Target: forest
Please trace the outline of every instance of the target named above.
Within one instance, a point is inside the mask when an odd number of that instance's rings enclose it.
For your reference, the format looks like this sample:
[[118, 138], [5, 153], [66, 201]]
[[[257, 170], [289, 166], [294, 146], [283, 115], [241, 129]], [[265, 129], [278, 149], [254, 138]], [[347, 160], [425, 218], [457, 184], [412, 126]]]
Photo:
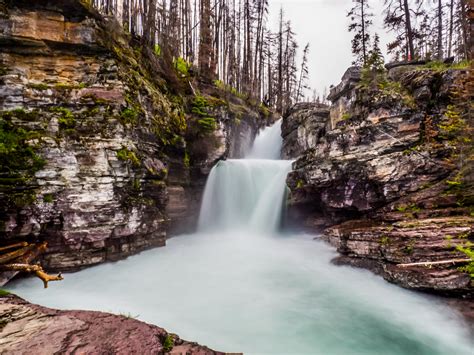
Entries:
[[[130, 33], [155, 48], [156, 53], [178, 65], [193, 65], [199, 72], [200, 76], [226, 88], [261, 101], [282, 114], [296, 102], [306, 100], [308, 85], [308, 61], [309, 43], [302, 46], [298, 41], [290, 20], [285, 18], [284, 10], [280, 9], [278, 27], [275, 31], [271, 29], [268, 22], [269, 0], [93, 0], [93, 5], [104, 14], [115, 16]], [[384, 28], [393, 38], [387, 49], [390, 61], [431, 60], [443, 61], [446, 57], [457, 61], [470, 60], [469, 43], [470, 39], [469, 10], [468, 0], [384, 0]], [[353, 33], [352, 48], [355, 65], [365, 65], [374, 44], [378, 46], [378, 35], [373, 28], [373, 14], [370, 0], [353, 0], [353, 6], [347, 14], [350, 22], [348, 30]], [[311, 100], [325, 100], [314, 93]]]

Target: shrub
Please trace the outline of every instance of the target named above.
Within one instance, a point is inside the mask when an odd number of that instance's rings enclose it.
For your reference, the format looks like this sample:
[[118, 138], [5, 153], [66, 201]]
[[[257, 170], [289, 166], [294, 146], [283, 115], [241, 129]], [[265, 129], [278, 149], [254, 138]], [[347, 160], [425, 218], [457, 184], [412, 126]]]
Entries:
[[172, 336], [168, 334], [165, 338], [162, 345], [163, 345], [163, 351], [166, 353], [171, 351], [174, 345], [174, 340]]

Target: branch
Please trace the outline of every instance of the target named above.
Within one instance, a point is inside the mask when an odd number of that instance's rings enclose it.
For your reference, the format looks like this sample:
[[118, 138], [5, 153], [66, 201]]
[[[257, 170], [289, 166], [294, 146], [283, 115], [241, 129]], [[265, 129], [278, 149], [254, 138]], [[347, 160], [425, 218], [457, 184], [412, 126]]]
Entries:
[[50, 275], [46, 273], [40, 265], [18, 264], [8, 264], [4, 265], [0, 265], [0, 271], [18, 271], [22, 272], [33, 273], [44, 282], [44, 288], [48, 288], [48, 281], [56, 281], [63, 280], [62, 274], [60, 273], [57, 275]]
[[449, 264], [453, 264], [466, 263], [472, 261], [471, 259], [450, 259], [448, 260], [436, 261], [420, 262], [404, 264], [398, 264], [395, 266], [401, 267], [422, 266], [429, 266], [436, 265]]
[[3, 255], [0, 255], [0, 264], [5, 264], [14, 260], [28, 253], [37, 247], [34, 245], [30, 245], [23, 248], [7, 253]]
[[10, 249], [21, 248], [19, 247], [24, 247], [28, 246], [28, 243], [26, 242], [21, 242], [19, 243], [18, 243], [6, 246], [0, 247], [0, 252], [3, 251]]

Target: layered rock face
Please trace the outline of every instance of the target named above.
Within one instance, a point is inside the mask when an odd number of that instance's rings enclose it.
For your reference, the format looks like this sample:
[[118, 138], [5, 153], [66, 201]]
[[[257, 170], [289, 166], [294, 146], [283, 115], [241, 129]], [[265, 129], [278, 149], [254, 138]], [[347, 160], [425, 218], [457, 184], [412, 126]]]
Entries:
[[292, 159], [299, 156], [308, 149], [316, 146], [325, 134], [327, 128], [329, 113], [329, 107], [323, 104], [319, 105], [308, 103], [300, 103], [292, 107], [282, 125], [282, 135], [283, 139], [282, 154], [283, 159]]
[[177, 335], [171, 334], [156, 326], [147, 324], [128, 317], [99, 312], [85, 311], [59, 311], [31, 304], [15, 296], [0, 297], [0, 331], [2, 335], [0, 342], [0, 347], [4, 353], [25, 354], [81, 353], [88, 354], [182, 354], [216, 355], [224, 353], [214, 351], [204, 346], [180, 339]]
[[[47, 269], [72, 270], [110, 260], [115, 260], [151, 247], [164, 245], [169, 227], [175, 225], [191, 228], [196, 217], [206, 174], [215, 161], [224, 157], [241, 155], [249, 141], [266, 122], [258, 111], [249, 108], [236, 97], [233, 104], [223, 100], [208, 106], [216, 122], [216, 128], [190, 137], [188, 133], [192, 116], [189, 109], [194, 99], [185, 91], [181, 94], [171, 94], [166, 81], [160, 77], [160, 65], [150, 49], [130, 46], [131, 40], [113, 19], [105, 19], [79, 0], [41, 2], [15, 1], [1, 8], [0, 29], [0, 132], [5, 143], [0, 156], [0, 241], [3, 245], [17, 240], [48, 241], [49, 248], [42, 261]], [[193, 138], [213, 143], [199, 154], [192, 150]]]
[[[356, 80], [350, 75], [345, 75], [344, 82], [334, 89], [331, 95], [335, 102], [326, 118], [325, 133], [320, 137], [320, 127], [314, 132], [320, 138], [302, 144], [287, 134], [285, 144], [287, 155], [297, 159], [288, 178], [288, 184], [291, 189], [289, 215], [289, 221], [294, 225], [318, 231], [325, 230], [323, 237], [337, 247], [342, 256], [338, 261], [369, 268], [380, 273], [388, 280], [406, 287], [445, 294], [473, 297], [473, 285], [470, 276], [459, 268], [467, 264], [470, 258], [455, 247], [468, 245], [473, 236], [472, 195], [472, 162], [468, 149], [463, 161], [463, 168], [459, 170], [457, 150], [460, 144], [455, 135], [446, 132], [458, 124], [467, 124], [459, 119], [457, 109], [454, 105], [452, 93], [466, 73], [460, 70], [434, 71], [411, 67], [398, 73], [399, 81], [387, 83], [388, 89], [381, 89], [369, 95], [351, 84]], [[321, 116], [313, 114], [313, 118], [307, 118], [308, 107], [302, 108], [300, 114], [297, 107], [286, 119], [285, 127], [290, 127], [302, 121], [316, 121], [322, 128]], [[348, 88], [342, 95], [351, 98], [341, 103], [339, 88]], [[344, 113], [336, 118], [332, 112], [339, 112], [342, 106]], [[311, 147], [298, 155], [304, 145]], [[402, 264], [425, 263], [419, 265]]]

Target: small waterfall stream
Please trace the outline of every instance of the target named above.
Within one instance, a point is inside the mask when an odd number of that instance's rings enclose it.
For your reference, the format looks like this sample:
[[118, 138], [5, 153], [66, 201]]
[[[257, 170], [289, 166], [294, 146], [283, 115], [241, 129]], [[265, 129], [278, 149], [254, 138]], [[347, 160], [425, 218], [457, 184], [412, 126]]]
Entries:
[[251, 150], [245, 159], [220, 161], [211, 171], [205, 189], [198, 226], [200, 232], [212, 231], [245, 230], [259, 232], [275, 232], [279, 227], [286, 189], [286, 177], [291, 168], [291, 161], [279, 160], [281, 147], [281, 119], [271, 127], [263, 130], [257, 137]]
[[445, 305], [432, 298], [399, 288], [364, 270], [335, 266], [329, 261], [337, 255], [333, 249], [310, 235], [292, 234], [276, 237], [285, 191], [285, 178], [291, 162], [278, 160], [281, 141], [278, 123], [260, 134], [246, 159], [221, 161], [212, 171], [209, 177], [203, 201], [198, 233], [172, 238], [166, 247], [148, 251], [119, 262], [105, 264], [67, 275], [64, 281], [52, 284], [45, 290], [36, 278], [19, 280], [8, 285], [8, 289], [29, 300], [46, 306], [65, 309], [87, 309], [129, 314], [147, 322], [156, 324], [187, 339], [199, 342], [217, 350], [250, 354], [381, 355], [472, 355], [473, 343], [462, 320]]

